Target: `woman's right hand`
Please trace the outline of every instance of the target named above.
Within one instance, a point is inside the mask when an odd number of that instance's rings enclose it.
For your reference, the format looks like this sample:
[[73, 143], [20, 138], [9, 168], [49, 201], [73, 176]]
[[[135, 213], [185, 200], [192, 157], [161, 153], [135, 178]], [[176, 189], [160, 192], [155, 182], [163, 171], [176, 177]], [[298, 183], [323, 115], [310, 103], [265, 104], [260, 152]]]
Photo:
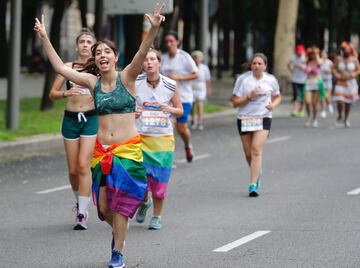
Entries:
[[142, 110], [142, 106], [136, 106], [135, 117], [135, 119], [137, 119], [141, 116]]
[[256, 97], [259, 93], [260, 92], [260, 88], [258, 87], [257, 87], [253, 89], [248, 96], [248, 98], [252, 99]]
[[64, 92], [64, 97], [69, 97], [74, 96], [81, 95], [81, 91], [80, 87], [76, 86]]
[[45, 18], [43, 14], [41, 17], [41, 23], [37, 17], [35, 19], [34, 31], [38, 34], [39, 38], [42, 40], [47, 38], [47, 34], [45, 26]]

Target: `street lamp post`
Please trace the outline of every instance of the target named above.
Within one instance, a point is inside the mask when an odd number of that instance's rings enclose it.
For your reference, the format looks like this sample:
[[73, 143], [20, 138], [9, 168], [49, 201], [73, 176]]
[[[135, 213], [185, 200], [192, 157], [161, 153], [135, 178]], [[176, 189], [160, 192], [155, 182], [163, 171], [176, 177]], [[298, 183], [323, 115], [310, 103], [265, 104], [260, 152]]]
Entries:
[[10, 54], [9, 61], [8, 78], [7, 101], [6, 123], [6, 127], [10, 129], [17, 129], [19, 126], [19, 85], [20, 63], [20, 58], [21, 52], [20, 48], [21, 44], [21, 20], [22, 0], [12, 0], [11, 3], [11, 18], [10, 41]]

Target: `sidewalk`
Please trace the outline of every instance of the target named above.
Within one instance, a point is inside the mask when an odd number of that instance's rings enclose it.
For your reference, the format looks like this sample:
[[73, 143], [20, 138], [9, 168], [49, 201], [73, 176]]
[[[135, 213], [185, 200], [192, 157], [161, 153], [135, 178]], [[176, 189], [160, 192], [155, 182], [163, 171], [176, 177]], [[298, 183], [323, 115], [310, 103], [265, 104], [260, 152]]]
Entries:
[[[0, 142], [0, 162], [13, 159], [19, 159], [39, 155], [44, 155], [56, 152], [63, 152], [63, 143], [62, 136], [60, 134], [38, 135], [25, 138], [10, 142]], [[212, 94], [208, 100], [211, 104], [212, 103], [226, 106], [230, 108], [221, 112], [209, 114], [205, 114], [204, 119], [206, 126], [212, 126], [221, 125], [224, 121], [231, 120], [235, 121], [237, 109], [232, 108], [231, 100], [234, 81], [232, 77], [224, 75], [221, 81], [213, 77], [213, 89]], [[40, 97], [42, 94], [44, 79], [43, 75], [33, 76], [22, 74], [19, 82], [20, 86], [20, 98], [33, 97]], [[291, 109], [291, 104], [289, 96], [283, 96], [282, 104], [274, 111], [273, 117], [288, 117]], [[0, 79], [0, 99], [6, 99], [7, 83], [5, 79]]]

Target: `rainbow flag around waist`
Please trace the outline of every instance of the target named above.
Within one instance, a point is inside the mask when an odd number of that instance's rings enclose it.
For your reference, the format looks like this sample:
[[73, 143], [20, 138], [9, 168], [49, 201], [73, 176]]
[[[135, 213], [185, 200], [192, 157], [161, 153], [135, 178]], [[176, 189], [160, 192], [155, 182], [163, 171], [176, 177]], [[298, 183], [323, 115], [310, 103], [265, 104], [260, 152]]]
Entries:
[[173, 161], [175, 145], [174, 136], [147, 136], [141, 135], [141, 141], [142, 145], [143, 153], [144, 164], [148, 178], [148, 182], [153, 195], [159, 198], [164, 198], [166, 194], [166, 189], [170, 178]]
[[[92, 163], [91, 167], [93, 183], [92, 187], [94, 204], [98, 207], [100, 186], [106, 186], [106, 190], [108, 205], [110, 209], [123, 215], [132, 218], [138, 207], [144, 198], [147, 186], [146, 171], [143, 164], [142, 149], [139, 135], [138, 135], [127, 140], [120, 144], [113, 144], [105, 149], [97, 139], [94, 150]], [[99, 218], [103, 220], [104, 218], [98, 210]]]

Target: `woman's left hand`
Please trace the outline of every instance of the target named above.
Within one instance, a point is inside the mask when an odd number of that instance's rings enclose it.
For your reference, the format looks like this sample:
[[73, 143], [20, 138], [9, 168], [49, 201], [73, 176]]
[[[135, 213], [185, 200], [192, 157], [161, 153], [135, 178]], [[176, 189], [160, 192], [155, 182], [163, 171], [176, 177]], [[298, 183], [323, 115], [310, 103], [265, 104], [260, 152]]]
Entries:
[[145, 16], [149, 21], [153, 27], [159, 27], [162, 22], [165, 21], [165, 16], [164, 16], [160, 14], [163, 9], [165, 5], [164, 3], [162, 4], [156, 4], [155, 8], [154, 9], [153, 15], [145, 14]]
[[171, 107], [168, 105], [163, 103], [159, 103], [161, 110], [166, 114], [171, 113], [172, 111], [172, 107]]

